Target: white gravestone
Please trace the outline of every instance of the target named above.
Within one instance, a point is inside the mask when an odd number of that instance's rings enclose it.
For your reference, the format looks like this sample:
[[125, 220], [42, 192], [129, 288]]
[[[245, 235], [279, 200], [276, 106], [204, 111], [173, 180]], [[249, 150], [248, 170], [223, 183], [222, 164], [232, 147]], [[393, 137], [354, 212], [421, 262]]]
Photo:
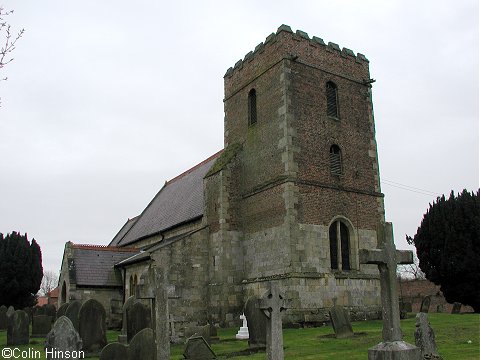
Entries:
[[236, 339], [245, 340], [245, 339], [249, 339], [249, 334], [246, 317], [245, 316], [243, 313], [240, 317], [240, 318], [243, 322], [243, 323], [238, 332], [236, 335]]

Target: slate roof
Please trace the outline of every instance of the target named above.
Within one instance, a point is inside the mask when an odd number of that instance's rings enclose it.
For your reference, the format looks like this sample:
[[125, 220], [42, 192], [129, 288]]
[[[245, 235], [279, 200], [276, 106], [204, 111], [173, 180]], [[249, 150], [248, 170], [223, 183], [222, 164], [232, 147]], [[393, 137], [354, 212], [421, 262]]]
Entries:
[[139, 216], [135, 217], [127, 220], [127, 221], [116, 235], [108, 245], [109, 246], [117, 246], [120, 241], [130, 229], [136, 221], [137, 220]]
[[203, 190], [203, 179], [216, 160], [223, 150], [222, 150], [166, 183], [135, 221], [122, 238], [117, 242], [116, 246], [125, 246], [147, 237], [154, 235], [173, 227], [196, 219], [203, 216], [204, 207]]
[[112, 287], [123, 286], [120, 272], [114, 269], [115, 264], [139, 252], [138, 249], [100, 246], [96, 245], [84, 245], [72, 244], [73, 258], [73, 269], [77, 286], [91, 286]]

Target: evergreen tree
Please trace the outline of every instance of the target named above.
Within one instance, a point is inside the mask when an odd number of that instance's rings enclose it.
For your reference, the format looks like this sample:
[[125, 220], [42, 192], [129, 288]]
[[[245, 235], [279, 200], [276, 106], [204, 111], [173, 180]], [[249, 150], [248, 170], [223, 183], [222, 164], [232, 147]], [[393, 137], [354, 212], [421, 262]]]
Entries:
[[465, 190], [456, 197], [452, 191], [448, 200], [444, 196], [437, 198], [436, 202], [430, 205], [413, 239], [407, 238], [415, 244], [419, 261], [419, 266], [429, 280], [440, 286], [447, 301], [451, 303], [456, 302], [472, 306], [475, 312], [480, 312], [480, 293], [477, 288], [480, 281], [480, 205], [479, 198], [480, 190], [475, 194]]
[[34, 238], [30, 244], [25, 233], [23, 236], [16, 232], [12, 232], [4, 237], [0, 232], [0, 304], [8, 306], [12, 305], [17, 309], [35, 305], [36, 301], [36, 295], [39, 289], [43, 275], [41, 250]]

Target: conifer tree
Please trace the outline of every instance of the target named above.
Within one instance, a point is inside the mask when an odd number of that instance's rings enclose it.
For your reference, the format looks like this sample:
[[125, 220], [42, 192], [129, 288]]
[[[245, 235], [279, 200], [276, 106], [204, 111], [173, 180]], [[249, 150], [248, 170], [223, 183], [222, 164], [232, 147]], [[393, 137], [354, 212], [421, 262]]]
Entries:
[[480, 312], [480, 293], [477, 288], [480, 281], [480, 204], [479, 199], [480, 189], [476, 193], [465, 190], [456, 197], [452, 191], [448, 200], [444, 196], [437, 198], [436, 202], [430, 205], [413, 239], [407, 237], [416, 247], [420, 268], [429, 280], [440, 286], [447, 301], [451, 303], [456, 302], [472, 306], [475, 312]]
[[36, 295], [39, 289], [43, 275], [41, 249], [34, 238], [31, 243], [28, 241], [27, 234], [23, 235], [16, 232], [4, 236], [0, 232], [0, 290], [0, 304], [8, 306], [12, 305], [17, 309], [35, 305], [36, 301]]

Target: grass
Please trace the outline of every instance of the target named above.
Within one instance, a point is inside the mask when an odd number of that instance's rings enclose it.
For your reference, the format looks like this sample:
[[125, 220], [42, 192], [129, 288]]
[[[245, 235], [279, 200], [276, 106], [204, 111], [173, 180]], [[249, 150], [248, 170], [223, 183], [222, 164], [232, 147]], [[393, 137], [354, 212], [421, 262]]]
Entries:
[[[346, 359], [351, 360], [366, 359], [368, 349], [381, 341], [382, 321], [366, 321], [352, 323], [356, 337], [349, 339], [337, 339], [331, 336], [333, 332], [332, 328], [328, 326], [317, 328], [293, 329], [284, 329], [285, 360], [297, 360]], [[468, 314], [456, 315], [436, 313], [431, 313], [428, 318], [434, 330], [438, 349], [445, 360], [480, 360], [480, 314]], [[234, 340], [238, 328], [220, 329], [218, 332], [221, 342], [212, 344], [212, 348], [220, 359], [230, 358], [234, 360], [256, 360], [265, 359], [265, 352], [255, 354], [230, 357], [232, 353], [237, 353], [248, 348], [247, 342]], [[413, 313], [411, 316], [401, 322], [405, 341], [414, 344], [415, 318]], [[41, 359], [45, 359], [43, 349], [44, 338], [32, 338], [30, 345], [18, 346], [22, 350], [30, 349], [41, 351]], [[183, 353], [184, 345], [173, 345], [171, 349], [171, 359], [176, 360], [183, 359]], [[0, 331], [0, 349], [6, 348], [6, 331]], [[107, 338], [109, 342], [116, 341], [118, 331], [107, 331]], [[0, 359], [4, 358], [0, 354]], [[99, 358], [89, 358], [94, 360]]]

